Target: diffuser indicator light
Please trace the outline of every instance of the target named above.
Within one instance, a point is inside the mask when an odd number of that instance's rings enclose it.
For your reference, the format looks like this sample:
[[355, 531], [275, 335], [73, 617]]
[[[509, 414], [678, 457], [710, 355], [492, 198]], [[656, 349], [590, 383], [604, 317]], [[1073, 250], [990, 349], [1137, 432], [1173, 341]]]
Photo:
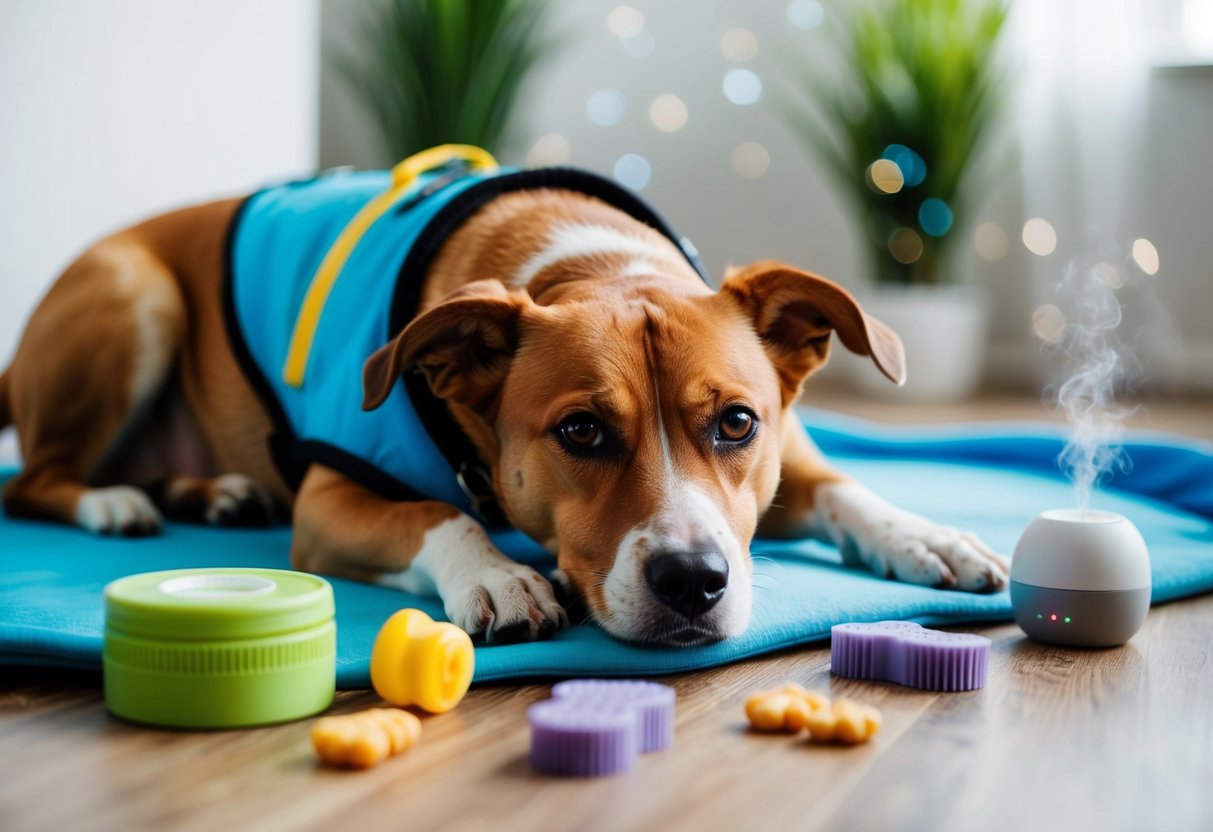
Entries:
[[1072, 621], [1071, 617], [1067, 616], [1065, 617], [1064, 618], [1064, 623], [1068, 624]]
[[1043, 619], [1043, 614], [1037, 612], [1036, 617], [1039, 620]]
[[1058, 617], [1056, 613], [1050, 615], [1050, 619], [1053, 621], [1056, 621]]

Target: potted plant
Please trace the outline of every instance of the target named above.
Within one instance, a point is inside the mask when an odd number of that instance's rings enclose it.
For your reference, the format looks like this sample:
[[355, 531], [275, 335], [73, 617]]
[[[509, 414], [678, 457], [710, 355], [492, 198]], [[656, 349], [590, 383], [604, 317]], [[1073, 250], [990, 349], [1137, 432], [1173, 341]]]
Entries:
[[[898, 331], [906, 344], [909, 375], [905, 392], [922, 398], [956, 398], [971, 393], [981, 381], [989, 305], [983, 293], [961, 284], [947, 257], [967, 219], [976, 188], [975, 163], [997, 113], [1002, 84], [996, 47], [1008, 13], [1003, 0], [879, 0], [844, 12], [840, 44], [826, 62], [800, 56], [790, 66], [800, 97], [784, 111], [791, 125], [828, 169], [861, 216], [870, 247], [874, 291], [861, 292], [870, 311]], [[867, 389], [884, 391], [861, 375], [856, 380]]]
[[473, 144], [498, 154], [509, 145], [510, 118], [526, 77], [539, 61], [553, 51], [555, 44], [547, 29], [547, 5], [541, 0], [378, 0], [357, 22], [357, 51], [336, 56], [338, 71], [375, 121], [383, 148], [395, 161], [442, 143]]

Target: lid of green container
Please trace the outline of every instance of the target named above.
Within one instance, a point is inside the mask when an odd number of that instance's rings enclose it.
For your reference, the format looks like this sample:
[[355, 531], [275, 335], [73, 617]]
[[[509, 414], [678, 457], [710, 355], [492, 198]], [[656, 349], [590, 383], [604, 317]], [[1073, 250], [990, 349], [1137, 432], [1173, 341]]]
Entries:
[[116, 580], [104, 588], [106, 626], [132, 636], [190, 641], [199, 640], [258, 638], [293, 632], [323, 624], [335, 615], [331, 585], [320, 576], [286, 570], [243, 568], [200, 568], [143, 573]]

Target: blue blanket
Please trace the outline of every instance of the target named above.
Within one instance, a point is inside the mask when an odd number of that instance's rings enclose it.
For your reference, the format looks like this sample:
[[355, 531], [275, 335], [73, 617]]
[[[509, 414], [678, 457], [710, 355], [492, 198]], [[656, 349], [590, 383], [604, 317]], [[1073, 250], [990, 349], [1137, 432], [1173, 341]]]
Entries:
[[[934, 625], [1011, 619], [1007, 593], [983, 596], [903, 585], [842, 566], [835, 549], [814, 542], [778, 543], [759, 541], [755, 546], [755, 605], [752, 625], [745, 636], [702, 648], [643, 649], [618, 643], [591, 626], [575, 627], [544, 643], [477, 648], [476, 681], [539, 676], [636, 675], [669, 673], [707, 667], [827, 637], [833, 623], [900, 618]], [[160, 537], [136, 540], [96, 538], [74, 528], [0, 517], [0, 663], [95, 668], [100, 666], [102, 615], [101, 590], [108, 581], [136, 572], [196, 566], [288, 567], [289, 529], [238, 531], [170, 524]], [[812, 436], [836, 464], [900, 506], [979, 533], [1000, 551], [1010, 552], [1026, 523], [1042, 509], [1072, 505], [1072, 491], [1055, 464], [1063, 442], [1057, 429], [1031, 425], [969, 425], [940, 428], [883, 428], [819, 411], [806, 412]], [[1155, 604], [1213, 589], [1213, 445], [1164, 435], [1134, 434], [1126, 444], [1131, 470], [1117, 472], [1095, 499], [1096, 507], [1126, 514], [1141, 530], [1151, 549]], [[436, 600], [335, 579], [338, 627], [338, 683], [347, 689], [368, 686], [370, 649], [379, 626], [396, 609], [412, 605], [440, 617], [442, 608]], [[543, 568], [552, 564], [533, 543], [515, 532], [497, 537], [504, 551]]]

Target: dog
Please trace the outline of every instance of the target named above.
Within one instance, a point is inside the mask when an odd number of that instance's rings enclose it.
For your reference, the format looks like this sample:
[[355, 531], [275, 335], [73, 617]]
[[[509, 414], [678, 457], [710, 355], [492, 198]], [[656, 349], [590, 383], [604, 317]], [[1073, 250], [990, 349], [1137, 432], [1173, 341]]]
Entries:
[[[436, 590], [451, 621], [492, 643], [546, 638], [569, 622], [557, 588], [580, 600], [601, 629], [624, 641], [664, 646], [702, 644], [743, 633], [751, 616], [751, 539], [816, 537], [837, 545], [845, 561], [901, 581], [975, 592], [999, 591], [1007, 582], [1007, 562], [976, 537], [899, 509], [829, 466], [792, 412], [806, 379], [827, 361], [833, 336], [897, 384], [905, 380], [904, 352], [899, 338], [840, 286], [808, 272], [770, 260], [729, 270], [717, 291], [708, 286], [691, 248], [639, 199], [606, 179], [571, 169], [500, 171], [474, 152], [445, 149], [393, 172], [325, 176], [161, 215], [96, 243], [66, 270], [32, 314], [10, 368], [0, 378], [0, 427], [15, 423], [26, 467], [3, 488], [8, 514], [70, 523], [99, 534], [147, 535], [158, 531], [163, 517], [221, 525], [262, 525], [289, 513], [294, 568], [413, 590]], [[497, 550], [485, 529], [495, 516], [537, 541], [557, 558], [552, 582]]]

